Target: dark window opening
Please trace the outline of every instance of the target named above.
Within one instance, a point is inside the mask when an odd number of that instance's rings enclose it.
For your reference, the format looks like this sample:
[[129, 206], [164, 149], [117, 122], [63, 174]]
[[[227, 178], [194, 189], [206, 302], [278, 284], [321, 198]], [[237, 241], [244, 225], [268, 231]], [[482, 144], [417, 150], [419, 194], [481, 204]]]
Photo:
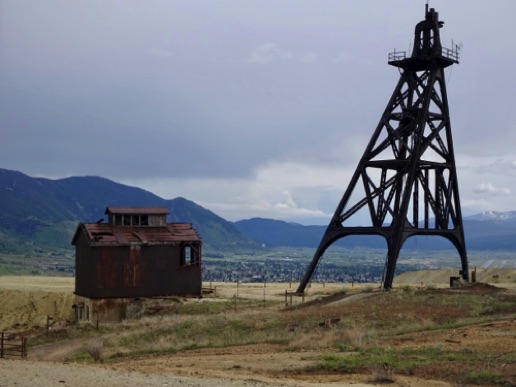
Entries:
[[200, 250], [198, 246], [191, 244], [185, 244], [181, 247], [180, 262], [181, 266], [199, 265], [200, 261]]
[[122, 215], [115, 215], [113, 218], [113, 224], [116, 226], [149, 226], [149, 216], [147, 215], [124, 215], [120, 214]]

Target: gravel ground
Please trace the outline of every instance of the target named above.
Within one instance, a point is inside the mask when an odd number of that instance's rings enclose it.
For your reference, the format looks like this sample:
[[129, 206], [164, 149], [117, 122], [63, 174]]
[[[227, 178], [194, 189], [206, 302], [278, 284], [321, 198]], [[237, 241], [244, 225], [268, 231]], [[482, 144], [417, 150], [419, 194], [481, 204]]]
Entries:
[[217, 379], [210, 379], [158, 374], [146, 374], [138, 372], [130, 372], [108, 369], [103, 367], [71, 364], [38, 362], [18, 360], [0, 360], [0, 387], [51, 387], [58, 386], [89, 387], [102, 387], [106, 386], [115, 387], [179, 386], [190, 387], [247, 386], [259, 387], [271, 385], [252, 381], [236, 381]]
[[299, 381], [260, 381], [251, 379], [245, 380], [236, 380], [217, 378], [201, 378], [189, 376], [180, 376], [168, 374], [145, 373], [130, 371], [114, 370], [102, 366], [74, 364], [2, 359], [0, 363], [0, 387], [57, 387], [61, 386], [80, 387], [168, 387], [176, 386], [187, 387], [277, 387], [281, 386], [298, 387], [307, 387], [314, 386], [323, 387], [353, 385], [353, 387], [370, 387], [370, 384], [353, 383], [349, 384], [335, 383], [314, 383]]

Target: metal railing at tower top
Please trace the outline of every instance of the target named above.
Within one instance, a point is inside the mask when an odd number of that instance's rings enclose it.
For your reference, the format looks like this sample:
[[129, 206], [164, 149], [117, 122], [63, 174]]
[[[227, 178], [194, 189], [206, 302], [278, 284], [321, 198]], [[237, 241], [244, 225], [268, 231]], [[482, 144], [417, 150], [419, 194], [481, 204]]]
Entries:
[[443, 56], [458, 63], [459, 61], [459, 47], [458, 45], [454, 45], [452, 49], [446, 48], [447, 47], [442, 47], [442, 56]]
[[388, 54], [388, 62], [400, 61], [406, 59], [406, 51], [396, 51], [395, 49], [395, 51]]
[[[458, 63], [460, 58], [459, 54], [460, 48], [458, 44], [454, 44], [452, 49], [447, 48], [442, 46], [441, 52], [441, 56], [454, 62]], [[398, 51], [394, 50], [388, 54], [388, 63], [401, 61], [407, 59], [407, 51]]]

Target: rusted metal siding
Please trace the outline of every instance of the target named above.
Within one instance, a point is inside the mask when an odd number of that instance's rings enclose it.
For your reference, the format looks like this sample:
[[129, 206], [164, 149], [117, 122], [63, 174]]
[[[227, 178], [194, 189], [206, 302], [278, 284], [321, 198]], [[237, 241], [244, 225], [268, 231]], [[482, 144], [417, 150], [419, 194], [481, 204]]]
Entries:
[[121, 226], [113, 226], [109, 224], [101, 223], [80, 223], [71, 244], [76, 244], [75, 241], [78, 236], [79, 232], [85, 233], [89, 244], [92, 246], [115, 246], [135, 244], [139, 244], [150, 245], [155, 244], [160, 245], [171, 244], [175, 244], [187, 241], [200, 241], [199, 236], [193, 228], [191, 224], [185, 223], [169, 223], [161, 227], [143, 227]]
[[125, 245], [89, 243], [86, 231], [83, 227], [75, 239], [76, 248], [76, 295], [93, 298], [112, 298], [158, 296], [183, 295], [200, 295], [202, 282], [201, 272], [200, 251], [201, 246], [200, 241], [187, 242], [193, 244], [199, 251], [199, 260], [192, 264], [181, 259], [181, 250], [185, 243], [155, 244], [134, 243]]
[[101, 248], [103, 249], [98, 249], [101, 255], [97, 257], [96, 265], [96, 287], [99, 289], [117, 289], [117, 276], [118, 272], [117, 263], [115, 259], [113, 259], [114, 255], [113, 253], [121, 249], [117, 249], [119, 248], [108, 250], [110, 249]]
[[97, 249], [95, 250], [90, 248], [86, 235], [83, 233], [77, 233], [77, 237], [74, 241], [76, 251], [75, 258], [75, 285], [76, 293], [80, 294], [84, 292], [92, 287], [92, 282], [96, 281], [96, 266], [97, 256], [101, 251]]
[[124, 265], [123, 272], [123, 286], [126, 288], [140, 288], [143, 286], [142, 275], [144, 271], [144, 265], [140, 255], [141, 246], [137, 245], [131, 245], [130, 248], [128, 260]]

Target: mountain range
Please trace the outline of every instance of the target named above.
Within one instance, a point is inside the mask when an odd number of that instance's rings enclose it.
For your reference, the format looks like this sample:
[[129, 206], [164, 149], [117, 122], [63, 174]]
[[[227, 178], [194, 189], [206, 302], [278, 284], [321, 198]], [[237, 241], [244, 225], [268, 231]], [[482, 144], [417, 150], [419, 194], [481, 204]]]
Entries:
[[79, 222], [95, 222], [103, 218], [106, 206], [158, 206], [168, 208], [170, 214], [168, 218], [169, 222], [185, 222], [192, 223], [202, 237], [205, 248], [216, 250], [235, 251], [258, 248], [259, 244], [239, 231], [234, 224], [189, 200], [179, 197], [168, 201], [142, 189], [117, 183], [101, 177], [88, 176], [84, 177], [73, 177], [56, 180], [30, 177], [20, 172], [0, 168], [0, 251], [25, 251], [27, 245], [36, 245], [44, 249], [49, 247], [70, 248], [71, 239]]
[[[32, 248], [71, 248], [70, 242], [78, 222], [95, 222], [103, 217], [106, 206], [161, 206], [169, 209], [169, 222], [191, 222], [201, 236], [205, 253], [220, 251], [240, 252], [279, 246], [305, 247], [316, 248], [327, 226], [309, 226], [277, 220], [256, 218], [230, 222], [212, 212], [185, 198], [165, 199], [143, 189], [125, 185], [100, 177], [93, 176], [64, 178], [55, 180], [31, 177], [18, 171], [0, 169], [0, 252], [20, 252]], [[464, 218], [467, 249], [482, 250], [516, 250], [516, 211], [502, 213], [488, 212]], [[454, 249], [445, 238], [428, 237], [413, 237], [408, 240], [404, 247], [423, 249]], [[385, 248], [385, 242], [381, 237], [367, 236], [351, 236], [338, 241], [337, 245], [348, 247], [376, 247]]]

